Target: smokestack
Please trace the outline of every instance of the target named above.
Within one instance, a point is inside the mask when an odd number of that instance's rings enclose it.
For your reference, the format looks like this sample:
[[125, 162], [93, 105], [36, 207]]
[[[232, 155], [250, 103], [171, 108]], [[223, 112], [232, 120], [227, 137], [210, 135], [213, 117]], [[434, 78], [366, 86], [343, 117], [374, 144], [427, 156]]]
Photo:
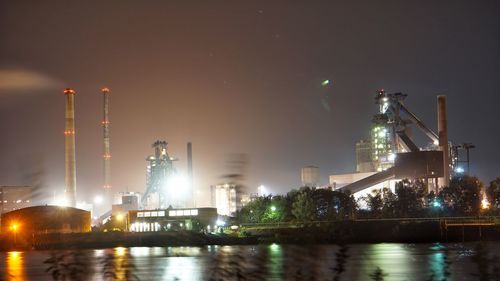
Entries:
[[110, 171], [110, 163], [111, 159], [110, 146], [109, 127], [110, 123], [108, 113], [109, 115], [109, 95], [110, 89], [105, 87], [101, 90], [103, 94], [103, 119], [102, 123], [103, 129], [103, 140], [104, 144], [103, 149], [103, 171], [104, 181], [103, 186], [105, 193], [106, 203], [113, 203], [109, 201], [112, 200], [111, 196]]
[[188, 182], [190, 190], [191, 190], [192, 196], [193, 207], [195, 207], [196, 203], [195, 199], [195, 195], [193, 183], [193, 174], [192, 155], [192, 144], [193, 143], [189, 142], [187, 144], [187, 162]]
[[75, 146], [75, 141], [74, 106], [74, 101], [76, 92], [70, 88], [65, 88], [64, 93], [66, 98], [65, 117], [65, 129], [64, 133], [65, 137], [65, 196], [68, 201], [70, 207], [76, 207], [76, 173]]
[[449, 170], [450, 166], [449, 165], [449, 145], [448, 138], [447, 119], [446, 96], [442, 95], [437, 96], [438, 105], [438, 133], [440, 150], [443, 151], [443, 170], [444, 176], [442, 181], [441, 186], [448, 186], [449, 184], [450, 171]]

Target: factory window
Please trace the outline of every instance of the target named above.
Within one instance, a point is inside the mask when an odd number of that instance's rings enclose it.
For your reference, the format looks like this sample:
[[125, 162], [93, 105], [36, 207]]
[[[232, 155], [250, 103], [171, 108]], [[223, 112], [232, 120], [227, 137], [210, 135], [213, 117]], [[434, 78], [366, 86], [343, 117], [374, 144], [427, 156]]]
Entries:
[[150, 217], [151, 216], [151, 212], [144, 212], [144, 217]]
[[193, 216], [197, 216], [198, 214], [198, 210], [196, 209], [192, 209], [194, 210], [190, 210], [190, 215]]
[[185, 216], [189, 216], [190, 214], [190, 210], [183, 210], [183, 215]]
[[151, 217], [157, 217], [158, 216], [158, 212], [157, 211], [153, 211], [152, 213], [151, 211]]
[[176, 216], [176, 211], [169, 211], [169, 216]]
[[176, 212], [176, 216], [183, 216], [183, 210], [177, 210]]
[[158, 216], [160, 217], [164, 217], [165, 215], [165, 211], [158, 211]]
[[137, 217], [143, 217], [144, 216], [143, 212], [138, 212], [137, 215]]

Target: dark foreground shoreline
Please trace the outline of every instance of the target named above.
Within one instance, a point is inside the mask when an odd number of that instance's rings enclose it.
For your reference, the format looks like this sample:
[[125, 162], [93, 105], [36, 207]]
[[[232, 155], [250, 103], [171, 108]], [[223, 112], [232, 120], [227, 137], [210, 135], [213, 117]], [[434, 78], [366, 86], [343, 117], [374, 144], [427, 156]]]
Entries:
[[273, 243], [290, 244], [310, 244], [333, 243], [337, 244], [352, 243], [381, 243], [385, 242], [400, 243], [462, 242], [469, 241], [500, 241], [500, 225], [444, 227], [442, 223], [435, 221], [413, 222], [392, 220], [384, 221], [341, 221], [318, 224], [312, 223], [296, 225], [294, 227], [277, 225], [265, 226], [252, 226], [244, 227], [233, 234], [209, 234], [187, 231], [154, 232], [144, 233], [116, 232], [92, 232], [88, 233], [27, 235], [18, 234], [14, 238], [12, 233], [5, 233], [1, 235], [0, 246], [0, 251], [17, 250], [85, 249], [93, 249], [117, 247], [188, 246], [223, 245], [248, 245]]

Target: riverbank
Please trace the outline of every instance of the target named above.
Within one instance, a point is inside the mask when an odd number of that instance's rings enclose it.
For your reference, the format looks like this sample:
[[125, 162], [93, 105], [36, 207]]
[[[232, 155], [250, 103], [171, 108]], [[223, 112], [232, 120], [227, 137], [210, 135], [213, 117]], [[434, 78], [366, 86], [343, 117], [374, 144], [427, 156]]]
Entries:
[[237, 231], [221, 234], [209, 234], [187, 231], [152, 232], [142, 233], [120, 232], [92, 232], [88, 233], [24, 235], [20, 232], [15, 235], [9, 233], [2, 235], [0, 242], [0, 250], [29, 249], [39, 250], [62, 249], [74, 249], [124, 247], [179, 246], [231, 245], [278, 243], [282, 244], [325, 243], [380, 243], [384, 242], [403, 243], [463, 242], [468, 241], [500, 241], [500, 224], [474, 224], [464, 222], [460, 225], [456, 220], [452, 225], [440, 220], [423, 221], [413, 220], [350, 220], [345, 221], [286, 224], [272, 224], [250, 225], [243, 226]]

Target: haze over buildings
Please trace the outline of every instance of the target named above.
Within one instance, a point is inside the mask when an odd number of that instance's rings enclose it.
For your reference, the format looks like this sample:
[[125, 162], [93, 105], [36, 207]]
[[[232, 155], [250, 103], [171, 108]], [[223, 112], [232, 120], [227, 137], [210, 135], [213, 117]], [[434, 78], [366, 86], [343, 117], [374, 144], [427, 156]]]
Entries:
[[[471, 151], [471, 172], [486, 181], [498, 176], [500, 152], [496, 148], [500, 132], [495, 108], [500, 103], [500, 72], [500, 2], [450, 1], [422, 3], [387, 1], [338, 3], [334, 1], [274, 2], [261, 1], [220, 3], [198, 2], [172, 4], [165, 1], [94, 1], [95, 8], [89, 9], [89, 3], [0, 1], [0, 129], [4, 132], [1, 146], [0, 177], [2, 185], [31, 185], [36, 174], [48, 196], [64, 190], [64, 100], [60, 89], [71, 87], [77, 90], [76, 119], [77, 196], [88, 201], [102, 191], [102, 95], [98, 90], [105, 85], [113, 89], [113, 102], [109, 117], [113, 120], [113, 159], [111, 184], [115, 191], [144, 191], [146, 181], [144, 157], [151, 153], [151, 142], [157, 139], [169, 141], [169, 153], [179, 158], [178, 170], [184, 173], [187, 168], [186, 142], [195, 143], [193, 185], [200, 188], [196, 202], [209, 205], [209, 186], [218, 183], [227, 172], [224, 161], [230, 153], [243, 153], [249, 156], [245, 185], [253, 189], [262, 183], [273, 192], [283, 192], [300, 185], [299, 169], [310, 162], [322, 168], [321, 182], [327, 182], [327, 175], [350, 172], [356, 169], [354, 143], [366, 137], [372, 126], [370, 118], [377, 111], [373, 106], [373, 90], [382, 88], [408, 93], [412, 109], [436, 131], [436, 94], [446, 94], [448, 99], [449, 138], [475, 144], [477, 148]], [[321, 85], [326, 78], [331, 82], [326, 86]]]

